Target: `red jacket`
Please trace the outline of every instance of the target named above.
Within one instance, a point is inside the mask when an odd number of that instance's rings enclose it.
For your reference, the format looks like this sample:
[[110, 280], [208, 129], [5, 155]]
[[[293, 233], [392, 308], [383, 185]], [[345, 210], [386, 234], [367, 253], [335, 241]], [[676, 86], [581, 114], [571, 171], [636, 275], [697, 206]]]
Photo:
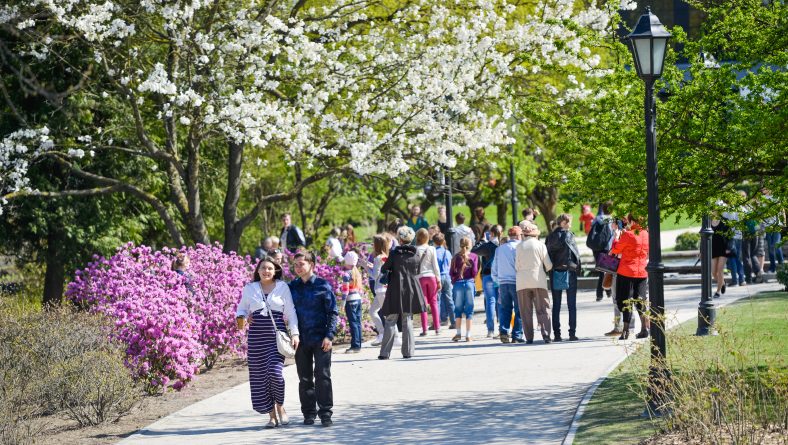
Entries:
[[648, 275], [646, 270], [646, 266], [648, 262], [649, 247], [648, 232], [637, 224], [633, 224], [630, 230], [624, 231], [618, 241], [611, 250], [609, 254], [620, 254], [621, 258], [617, 274], [623, 276], [633, 278], [646, 278]]

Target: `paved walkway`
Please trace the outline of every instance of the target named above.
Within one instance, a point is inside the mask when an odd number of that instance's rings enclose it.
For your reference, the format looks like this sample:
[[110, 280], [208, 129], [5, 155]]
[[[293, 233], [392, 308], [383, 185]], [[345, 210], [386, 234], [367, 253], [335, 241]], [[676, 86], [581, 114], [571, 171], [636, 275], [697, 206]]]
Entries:
[[[476, 314], [473, 332], [478, 340], [470, 343], [451, 343], [453, 333], [446, 330], [440, 336], [418, 337], [416, 355], [410, 360], [401, 359], [397, 350], [388, 361], [377, 361], [378, 348], [366, 347], [357, 355], [335, 354], [332, 370], [335, 402], [334, 427], [303, 426], [299, 409], [295, 366], [285, 367], [286, 405], [293, 423], [288, 427], [269, 430], [261, 428], [269, 417], [252, 412], [248, 384], [243, 384], [166, 417], [121, 442], [125, 444], [252, 444], [269, 442], [279, 444], [336, 444], [401, 443], [454, 444], [504, 443], [559, 444], [566, 435], [577, 407], [587, 390], [612, 364], [632, 350], [625, 344], [600, 335], [611, 328], [612, 306], [610, 299], [595, 303], [593, 292], [580, 292], [578, 296], [578, 334], [582, 341], [544, 344], [539, 339], [532, 345], [505, 345], [485, 337], [484, 314]], [[696, 317], [700, 291], [697, 286], [666, 288], [666, 307], [673, 323]], [[777, 283], [732, 288], [717, 303], [726, 304], [757, 291], [779, 289]], [[567, 316], [565, 307], [560, 320], [566, 326]]]

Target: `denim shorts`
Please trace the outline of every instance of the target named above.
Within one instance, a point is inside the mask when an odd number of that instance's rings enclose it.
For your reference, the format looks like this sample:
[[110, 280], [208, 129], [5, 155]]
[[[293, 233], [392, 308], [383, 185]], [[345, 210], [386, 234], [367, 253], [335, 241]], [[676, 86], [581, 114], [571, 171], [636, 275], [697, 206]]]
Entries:
[[475, 281], [472, 278], [467, 280], [460, 280], [455, 282], [452, 289], [454, 304], [455, 302], [455, 317], [460, 318], [464, 313], [467, 319], [471, 318], [474, 312]]

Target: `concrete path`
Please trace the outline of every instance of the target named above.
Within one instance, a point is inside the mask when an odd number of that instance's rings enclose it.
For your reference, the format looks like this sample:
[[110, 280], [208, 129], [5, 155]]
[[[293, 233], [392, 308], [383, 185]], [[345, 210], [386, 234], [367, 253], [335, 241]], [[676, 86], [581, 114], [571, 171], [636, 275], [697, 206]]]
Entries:
[[[612, 328], [612, 304], [610, 299], [595, 303], [593, 292], [580, 292], [578, 296], [578, 334], [582, 341], [545, 344], [538, 340], [532, 345], [504, 345], [495, 340], [485, 338], [484, 314], [476, 314], [473, 332], [477, 339], [470, 343], [449, 341], [454, 332], [444, 331], [438, 336], [418, 337], [416, 355], [408, 360], [401, 359], [397, 350], [389, 361], [378, 361], [378, 348], [366, 347], [357, 355], [334, 354], [332, 368], [335, 406], [333, 427], [303, 426], [299, 409], [295, 366], [285, 368], [286, 405], [293, 422], [289, 427], [263, 430], [269, 416], [256, 414], [251, 408], [248, 384], [243, 384], [166, 417], [124, 440], [121, 444], [248, 444], [265, 443], [288, 444], [347, 444], [392, 443], [463, 444], [502, 443], [559, 444], [565, 438], [578, 405], [591, 385], [632, 349], [626, 344], [600, 335]], [[666, 307], [673, 323], [696, 317], [700, 288], [691, 286], [666, 289]], [[717, 302], [722, 305], [759, 291], [780, 289], [776, 283], [732, 288]], [[564, 307], [561, 318], [563, 332], [566, 337], [567, 312]]]

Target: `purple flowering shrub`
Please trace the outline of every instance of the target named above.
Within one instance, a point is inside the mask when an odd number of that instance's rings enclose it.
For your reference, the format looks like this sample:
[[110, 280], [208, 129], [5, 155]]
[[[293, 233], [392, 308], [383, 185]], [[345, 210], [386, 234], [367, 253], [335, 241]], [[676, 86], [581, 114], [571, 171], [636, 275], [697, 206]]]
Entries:
[[223, 252], [221, 246], [217, 244], [213, 246], [200, 245], [190, 248], [182, 248], [181, 252], [187, 254], [192, 261], [188, 272], [194, 300], [192, 310], [198, 322], [198, 342], [203, 346], [204, 362], [205, 366], [210, 369], [219, 357], [228, 353], [245, 355], [244, 333], [236, 328], [235, 314], [244, 285], [251, 280], [254, 266], [249, 258]]
[[[116, 327], [113, 336], [126, 345], [126, 364], [147, 386], [148, 392], [156, 392], [168, 387], [179, 390], [196, 374], [201, 364], [212, 365], [219, 356], [226, 352], [241, 353], [242, 335], [234, 326], [234, 314], [242, 286], [251, 276], [251, 261], [233, 254], [224, 254], [218, 245], [154, 251], [148, 246], [123, 245], [110, 259], [96, 256], [86, 269], [76, 272], [75, 280], [69, 283], [66, 295], [75, 303], [97, 313], [102, 313], [114, 321]], [[179, 274], [170, 268], [176, 252], [187, 253], [192, 263], [186, 275]]]
[[[243, 286], [251, 280], [255, 264], [247, 257], [224, 253], [219, 244], [156, 250], [130, 243], [121, 247], [109, 258], [95, 256], [85, 269], [76, 271], [75, 279], [68, 285], [66, 296], [77, 305], [90, 311], [108, 316], [115, 326], [112, 336], [125, 345], [125, 364], [152, 394], [170, 387], [178, 391], [196, 374], [202, 365], [209, 369], [224, 354], [245, 355], [245, 334], [235, 327], [235, 314]], [[339, 297], [343, 266], [333, 261], [326, 263], [318, 257], [314, 272], [329, 282]], [[177, 253], [184, 253], [190, 260], [190, 267], [182, 274], [172, 270], [172, 263]], [[336, 341], [350, 340], [345, 311], [340, 311]], [[293, 254], [287, 253], [283, 279], [288, 281], [295, 277], [291, 267]], [[367, 275], [364, 271], [364, 285], [363, 306], [368, 309], [370, 292], [367, 286]], [[364, 334], [374, 332], [366, 310], [362, 325]]]

